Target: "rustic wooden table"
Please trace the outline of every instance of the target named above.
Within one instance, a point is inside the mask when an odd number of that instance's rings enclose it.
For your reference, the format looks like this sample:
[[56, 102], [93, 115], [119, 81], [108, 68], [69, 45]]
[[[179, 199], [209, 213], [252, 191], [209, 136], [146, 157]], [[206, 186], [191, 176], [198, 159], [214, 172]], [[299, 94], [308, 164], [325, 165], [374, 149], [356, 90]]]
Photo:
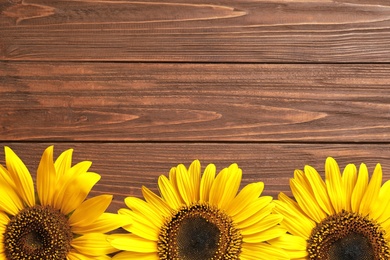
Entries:
[[[55, 144], [55, 155], [68, 148], [75, 148], [74, 163], [84, 160], [92, 160], [92, 170], [103, 175], [92, 194], [111, 193], [115, 196], [109, 210], [113, 212], [124, 206], [123, 198], [130, 195], [141, 196], [140, 186], [145, 185], [157, 192], [157, 177], [179, 163], [189, 164], [193, 159], [200, 159], [203, 166], [212, 162], [220, 169], [236, 161], [243, 170], [243, 184], [255, 181], [264, 181], [266, 185], [264, 193], [276, 197], [279, 191], [289, 192], [289, 181], [294, 169], [310, 164], [322, 172], [326, 156], [333, 156], [340, 164], [365, 162], [371, 172], [378, 161], [383, 165], [385, 181], [390, 179], [390, 2], [386, 0], [342, 0], [338, 1], [316, 0], [222, 0], [108, 1], [90, 0], [0, 0], [0, 146], [8, 145], [19, 155], [34, 175], [43, 150], [51, 144]], [[0, 149], [0, 162], [4, 165], [4, 151]]]

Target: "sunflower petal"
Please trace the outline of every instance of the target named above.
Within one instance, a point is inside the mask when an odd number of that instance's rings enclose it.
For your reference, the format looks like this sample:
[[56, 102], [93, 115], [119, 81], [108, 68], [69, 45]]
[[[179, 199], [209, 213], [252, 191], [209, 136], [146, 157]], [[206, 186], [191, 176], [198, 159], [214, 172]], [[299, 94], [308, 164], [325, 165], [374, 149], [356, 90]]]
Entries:
[[63, 202], [59, 203], [60, 208], [61, 212], [66, 215], [76, 209], [85, 199], [94, 185], [100, 180], [100, 175], [95, 173], [88, 172], [81, 174], [68, 183], [67, 183], [66, 187], [63, 192], [57, 199]]
[[280, 248], [284, 249], [287, 254], [289, 255], [290, 259], [306, 259], [306, 258], [308, 254], [306, 249], [307, 245], [307, 243], [305, 239], [301, 237], [287, 234], [285, 234], [275, 239], [268, 241], [271, 245]]
[[37, 193], [40, 200], [40, 204], [44, 206], [53, 204], [53, 195], [55, 190], [57, 186], [57, 178], [53, 158], [53, 146], [49, 146], [44, 152], [42, 156], [38, 167], [37, 174]]
[[342, 178], [343, 188], [343, 193], [345, 194], [346, 200], [346, 204], [344, 209], [348, 211], [351, 211], [351, 199], [354, 187], [355, 187], [357, 179], [357, 170], [355, 165], [353, 164], [348, 164], [345, 168], [343, 172]]
[[158, 213], [155, 209], [146, 202], [138, 198], [134, 197], [128, 197], [126, 198], [125, 199], [125, 204], [131, 209], [136, 212], [140, 213], [153, 224], [157, 227], [161, 227], [163, 224], [163, 217], [160, 215]]
[[360, 213], [365, 216], [369, 214], [370, 213], [372, 208], [372, 204], [377, 200], [382, 183], [382, 169], [380, 164], [377, 164], [374, 171], [370, 181], [364, 194], [359, 208], [359, 213]]
[[266, 230], [252, 235], [248, 235], [243, 237], [243, 242], [246, 243], [258, 243], [266, 241], [279, 237], [284, 234], [286, 233], [286, 229], [282, 227], [278, 226]]
[[255, 182], [257, 183], [252, 183], [245, 186], [239, 193], [232, 201], [226, 211], [228, 214], [234, 216], [248, 205], [256, 200], [261, 194], [264, 188], [264, 183], [262, 182]]
[[372, 210], [370, 214], [371, 217], [379, 223], [381, 223], [389, 219], [390, 219], [390, 202], [389, 198], [390, 190], [390, 180], [387, 180], [382, 186], [379, 192], [379, 195], [377, 200], [373, 202]]
[[144, 186], [142, 188], [142, 192], [144, 197], [147, 202], [154, 206], [155, 209], [159, 211], [161, 215], [166, 216], [168, 216], [171, 212], [169, 205], [158, 196], [150, 190]]
[[326, 212], [329, 215], [334, 213], [334, 210], [327, 192], [325, 182], [324, 182], [319, 174], [313, 167], [309, 166], [305, 166], [305, 173], [308, 180], [318, 203], [322, 210]]
[[150, 253], [157, 252], [157, 243], [154, 241], [144, 239], [139, 237], [132, 234], [115, 234], [109, 236], [108, 239], [111, 244], [111, 245], [120, 250], [124, 250], [133, 252], [146, 253]]
[[6, 165], [11, 177], [17, 188], [17, 191], [19, 195], [27, 205], [31, 207], [35, 205], [35, 198], [33, 181], [31, 176], [27, 168], [20, 158], [8, 147], [5, 147], [5, 151]]
[[364, 195], [366, 189], [368, 185], [368, 171], [366, 165], [362, 163], [359, 168], [359, 173], [357, 179], [356, 184], [352, 193], [351, 200], [351, 208], [353, 212], [359, 212], [360, 204]]
[[146, 253], [132, 252], [124, 251], [122, 252], [121, 252], [112, 257], [113, 260], [157, 260], [159, 259], [157, 253], [153, 252], [154, 253]]
[[240, 229], [240, 233], [244, 236], [261, 233], [265, 230], [269, 229], [276, 226], [282, 221], [283, 218], [284, 217], [278, 214], [270, 214], [262, 219], [262, 220], [251, 226], [247, 228], [244, 228]]
[[[89, 161], [84, 161], [79, 163], [78, 163], [66, 171], [58, 175], [58, 179], [57, 188], [54, 195], [53, 202], [53, 207], [59, 209], [63, 203], [64, 197], [70, 195], [69, 186], [73, 186], [79, 181], [78, 178], [82, 179], [87, 176], [92, 174], [93, 176], [97, 174], [87, 172], [92, 163]], [[89, 187], [91, 188], [94, 186], [93, 181], [98, 181], [97, 176], [91, 178], [92, 182], [88, 181], [88, 185], [93, 185]], [[65, 168], [61, 169], [65, 171]], [[59, 163], [58, 159], [57, 160]]]
[[248, 205], [244, 208], [238, 213], [236, 215], [232, 216], [233, 220], [237, 223], [239, 223], [248, 219], [249, 216], [253, 216], [255, 214], [260, 210], [264, 208], [270, 204], [272, 200], [272, 197], [270, 196], [262, 196], [255, 201]]
[[95, 256], [89, 256], [76, 252], [76, 250], [74, 249], [70, 251], [67, 256], [67, 260], [109, 260], [112, 258], [108, 256], [107, 255]]
[[87, 225], [78, 225], [72, 226], [72, 232], [76, 234], [97, 233], [106, 233], [108, 232], [116, 229], [123, 226], [129, 225], [131, 221], [128, 217], [122, 215], [110, 213], [102, 213], [95, 221], [85, 224]]
[[111, 195], [101, 195], [99, 196], [93, 197], [85, 201], [79, 206], [75, 210], [71, 215], [69, 219], [70, 226], [79, 226], [87, 225], [93, 222], [101, 216], [110, 204], [112, 200], [113, 196]]
[[244, 245], [242, 249], [242, 253], [240, 255], [240, 259], [253, 259], [257, 260], [261, 259], [266, 260], [273, 259], [284, 260], [282, 259], [288, 260], [289, 258], [285, 251], [281, 249], [265, 243], [259, 243], [261, 244], [257, 244], [251, 245], [253, 244]]
[[325, 181], [329, 197], [335, 211], [337, 213], [341, 212], [344, 207], [345, 209], [346, 202], [346, 198], [342, 191], [342, 182], [341, 175], [339, 167], [337, 163], [332, 157], [328, 157], [326, 160], [325, 167]]
[[67, 173], [68, 169], [69, 171], [71, 167], [72, 159], [73, 149], [68, 149], [60, 154], [60, 155], [56, 160], [54, 163], [56, 174], [57, 172], [58, 179], [61, 175], [62, 176]]
[[83, 235], [72, 240], [71, 245], [75, 249], [82, 254], [90, 256], [97, 256], [109, 254], [118, 251], [118, 250], [113, 247], [108, 241], [108, 235], [103, 234], [99, 233], [90, 233]]
[[238, 168], [238, 164], [233, 164], [228, 167], [228, 174], [226, 182], [224, 185], [224, 188], [222, 196], [219, 201], [218, 206], [220, 209], [224, 210], [228, 209], [229, 206], [232, 201], [236, 196], [241, 183], [242, 175], [242, 170]]
[[313, 229], [316, 225], [316, 223], [301, 213], [298, 213], [291, 209], [286, 203], [279, 201], [275, 201], [276, 206], [274, 210], [277, 213], [283, 216], [283, 220], [281, 224], [284, 228], [285, 226], [289, 232], [294, 235], [302, 237], [308, 239]]
[[311, 193], [298, 182], [294, 179], [290, 179], [290, 186], [293, 194], [298, 203], [304, 212], [312, 219], [318, 223], [327, 216], [325, 212], [318, 205], [316, 200]]
[[216, 172], [216, 168], [214, 164], [208, 164], [206, 168], [201, 179], [200, 188], [200, 202], [208, 202], [209, 200], [209, 196], [210, 190], [213, 184], [215, 178]]
[[225, 185], [229, 176], [228, 168], [224, 168], [219, 172], [214, 181], [210, 190], [209, 197], [209, 201], [210, 205], [214, 206], [218, 206], [219, 202], [220, 202], [224, 192]]
[[171, 182], [163, 175], [161, 175], [158, 180], [158, 184], [160, 192], [163, 198], [172, 209], [179, 209], [182, 205], [182, 204], [176, 192], [174, 187], [173, 187]]
[[199, 188], [200, 190], [201, 171], [201, 165], [199, 160], [194, 160], [191, 164], [188, 170], [188, 171], [190, 175], [190, 181], [192, 193], [192, 198], [191, 198], [193, 202], [198, 202], [200, 198], [200, 193]]
[[179, 164], [177, 167], [176, 172], [176, 177], [178, 190], [181, 197], [187, 206], [192, 205], [190, 204], [194, 202], [193, 199], [195, 196], [195, 192], [192, 188], [191, 182], [190, 175], [186, 168], [183, 164]]

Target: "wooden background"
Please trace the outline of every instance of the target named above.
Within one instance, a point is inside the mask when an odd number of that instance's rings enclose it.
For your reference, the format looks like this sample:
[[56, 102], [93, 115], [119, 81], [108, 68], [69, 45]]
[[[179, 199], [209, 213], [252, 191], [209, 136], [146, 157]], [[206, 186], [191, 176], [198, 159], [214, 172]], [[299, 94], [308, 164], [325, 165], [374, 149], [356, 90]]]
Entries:
[[[109, 211], [113, 212], [124, 206], [123, 198], [130, 195], [141, 196], [140, 187], [145, 185], [157, 192], [157, 177], [179, 163], [189, 164], [193, 159], [200, 159], [203, 166], [212, 162], [220, 169], [236, 161], [243, 170], [243, 185], [255, 181], [265, 181], [265, 194], [275, 196], [281, 191], [289, 193], [288, 183], [294, 169], [310, 164], [322, 172], [326, 156], [332, 156], [343, 166], [350, 162], [358, 164], [365, 162], [371, 172], [379, 161], [383, 167], [385, 180], [390, 179], [390, 0], [166, 0], [162, 1], [100, 0], [0, 0], [0, 144], [9, 146], [19, 155], [34, 175], [43, 150], [50, 145], [55, 144], [55, 155], [68, 148], [75, 148], [74, 163], [84, 160], [93, 161], [92, 170], [103, 175], [91, 194], [111, 193], [115, 196]], [[4, 151], [0, 149], [0, 163], [4, 164]]]

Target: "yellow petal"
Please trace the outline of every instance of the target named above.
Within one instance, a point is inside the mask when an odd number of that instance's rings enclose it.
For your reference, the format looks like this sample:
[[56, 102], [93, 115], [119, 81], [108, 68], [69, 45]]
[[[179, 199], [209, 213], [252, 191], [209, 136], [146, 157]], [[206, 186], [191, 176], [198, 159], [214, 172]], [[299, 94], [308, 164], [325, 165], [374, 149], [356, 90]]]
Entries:
[[153, 223], [149, 220], [143, 216], [143, 214], [135, 212], [131, 210], [125, 209], [120, 209], [118, 212], [119, 214], [127, 217], [131, 221], [129, 225], [123, 226], [123, 228], [129, 232], [134, 234], [142, 238], [149, 240], [157, 241], [160, 231], [160, 227], [158, 227]]
[[193, 202], [198, 202], [200, 198], [200, 190], [201, 170], [201, 165], [199, 160], [194, 160], [191, 164], [188, 170], [188, 171], [190, 175], [190, 183], [192, 186], [191, 188], [193, 197], [191, 198]]
[[[300, 215], [307, 217], [307, 216], [296, 201], [293, 200], [289, 197], [283, 193], [282, 192], [278, 194], [278, 200], [284, 203], [281, 205], [286, 205], [285, 207], [295, 215], [298, 216], [302, 216]], [[275, 202], [277, 202], [276, 200]]]
[[210, 190], [209, 197], [209, 201], [210, 205], [214, 206], [218, 206], [220, 202], [223, 195], [225, 186], [227, 182], [228, 176], [229, 178], [228, 170], [226, 167], [219, 172], [214, 181]]
[[272, 240], [267, 241], [272, 245], [272, 246], [284, 249], [287, 254], [289, 255], [290, 259], [306, 259], [306, 258], [308, 254], [306, 250], [307, 244], [306, 240], [302, 237], [286, 234]]
[[289, 258], [285, 251], [279, 248], [270, 245], [265, 243], [260, 243], [258, 244], [243, 244], [242, 251], [240, 255], [240, 259], [252, 259], [257, 260], [261, 259], [266, 260], [272, 259], [283, 260], [288, 260]]
[[140, 213], [153, 224], [158, 228], [162, 226], [163, 224], [163, 217], [156, 212], [156, 210], [146, 202], [138, 198], [134, 197], [129, 197], [125, 198], [125, 204], [132, 210], [136, 212]]
[[86, 172], [88, 173], [81, 174], [68, 183], [62, 193], [57, 199], [62, 202], [57, 204], [61, 207], [60, 208], [61, 212], [66, 215], [76, 209], [85, 199], [94, 185], [100, 180], [100, 175], [90, 172]]
[[176, 173], [176, 177], [178, 190], [181, 197], [187, 206], [191, 205], [194, 202], [193, 199], [195, 196], [195, 191], [191, 189], [193, 188], [191, 182], [190, 176], [186, 168], [183, 164], [181, 164], [177, 166]]
[[70, 251], [67, 256], [67, 260], [109, 260], [112, 258], [108, 256], [107, 255], [97, 256], [84, 255], [79, 253], [74, 249]]
[[166, 216], [170, 215], [171, 211], [169, 205], [158, 196], [150, 190], [144, 186], [142, 188], [142, 192], [144, 197], [147, 202], [153, 206], [154, 206], [155, 209], [159, 211], [162, 216]]
[[359, 213], [360, 213], [364, 216], [368, 215], [371, 211], [373, 203], [377, 200], [382, 183], [382, 172], [381, 165], [377, 164], [374, 171], [370, 181], [364, 194], [359, 208]]
[[7, 186], [2, 186], [4, 187], [0, 187], [0, 210], [5, 212], [10, 215], [16, 215], [23, 207], [23, 203], [19, 197], [18, 197], [14, 191]]
[[6, 166], [15, 185], [17, 187], [17, 191], [19, 195], [27, 205], [31, 207], [35, 205], [35, 198], [33, 182], [32, 178], [27, 168], [20, 158], [8, 147], [5, 147]]
[[87, 256], [85, 256], [79, 253], [78, 254], [74, 248], [73, 250], [69, 252], [67, 256], [67, 260], [88, 260], [91, 259]]
[[256, 200], [261, 194], [264, 188], [264, 183], [262, 182], [256, 182], [258, 183], [253, 183], [249, 184], [242, 189], [239, 193], [232, 201], [226, 211], [228, 215], [234, 216], [248, 205]]
[[37, 193], [40, 200], [40, 204], [44, 206], [53, 204], [53, 197], [54, 191], [56, 187], [57, 178], [54, 165], [53, 156], [53, 146], [49, 146], [44, 152], [42, 156], [38, 167], [37, 174]]
[[97, 256], [109, 254], [117, 251], [108, 241], [108, 235], [106, 235], [99, 233], [89, 233], [84, 235], [83, 235], [72, 240], [71, 245], [75, 249], [82, 254], [88, 255], [91, 256]]
[[159, 258], [156, 252], [150, 253], [146, 253], [130, 252], [125, 251], [121, 252], [112, 257], [113, 260], [158, 260]]
[[290, 233], [297, 236], [303, 237], [308, 239], [313, 229], [316, 225], [316, 223], [301, 213], [295, 211], [287, 204], [281, 201], [273, 201], [276, 205], [274, 211], [284, 217], [281, 225], [287, 228]]
[[341, 175], [339, 167], [337, 163], [333, 158], [329, 157], [326, 159], [325, 168], [325, 176], [326, 180], [325, 181], [329, 197], [335, 211], [337, 213], [341, 212], [344, 207], [345, 209], [346, 202], [346, 198], [342, 191], [342, 182]]
[[[149, 219], [144, 217], [144, 216], [141, 212], [137, 212], [129, 209], [127, 208], [122, 208], [118, 210], [118, 214], [126, 216], [130, 218], [132, 223], [134, 222], [140, 223], [144, 226], [148, 226], [150, 228], [154, 230], [158, 230], [160, 229], [154, 222]], [[132, 224], [130, 225], [127, 226], [133, 226]]]
[[[58, 175], [58, 180], [57, 185], [54, 196], [53, 203], [53, 207], [58, 209], [62, 207], [64, 196], [66, 196], [70, 193], [68, 189], [70, 185], [73, 186], [79, 181], [78, 178], [82, 179], [88, 177], [88, 175], [97, 175], [94, 173], [88, 173], [87, 171], [91, 165], [91, 162], [87, 161], [83, 161], [70, 168], [70, 169], [63, 173]], [[90, 181], [97, 181], [101, 178], [96, 176], [92, 176]], [[97, 183], [95, 183], [88, 181], [88, 185], [92, 185], [90, 189]], [[84, 175], [81, 178], [80, 175]]]
[[20, 197], [19, 196], [12, 181], [8, 176], [8, 172], [5, 168], [1, 167], [0, 168], [0, 209], [1, 209], [11, 215], [13, 215], [17, 214], [20, 210], [24, 208], [24, 203]]
[[368, 171], [366, 165], [362, 163], [359, 168], [359, 172], [355, 187], [352, 193], [351, 200], [351, 207], [353, 212], [355, 212], [359, 213], [359, 210], [361, 202], [365, 192], [368, 185]]
[[71, 167], [65, 174], [67, 174], [71, 176], [76, 175], [76, 176], [82, 174], [86, 173], [88, 171], [92, 164], [92, 162], [88, 161], [82, 161]]
[[161, 175], [158, 180], [158, 184], [160, 192], [163, 198], [172, 209], [179, 209], [182, 205], [181, 201], [178, 196], [171, 182], [163, 175]]
[[284, 249], [293, 250], [305, 251], [307, 247], [307, 243], [305, 239], [299, 236], [294, 236], [289, 234], [285, 234], [275, 239], [268, 241], [270, 244]]
[[319, 174], [313, 167], [309, 166], [305, 166], [305, 173], [308, 180], [312, 189], [315, 197], [318, 203], [322, 210], [326, 212], [329, 215], [333, 214], [334, 212], [330, 199], [327, 192], [325, 182], [324, 182]]
[[6, 185], [10, 187], [11, 188], [16, 191], [17, 189], [17, 188], [13, 180], [10, 175], [9, 171], [4, 167], [0, 164], [0, 183], [1, 181], [2, 185]]
[[351, 201], [353, 190], [356, 184], [357, 178], [357, 170], [355, 165], [353, 164], [348, 164], [345, 168], [343, 172], [342, 178], [343, 188], [343, 193], [345, 194], [346, 200], [346, 204], [344, 209], [350, 212], [352, 210], [351, 207]]
[[60, 154], [60, 155], [56, 160], [54, 164], [56, 172], [58, 177], [62, 176], [68, 172], [66, 171], [69, 171], [71, 167], [72, 159], [73, 149], [68, 149]]
[[286, 229], [278, 226], [271, 228], [262, 232], [251, 235], [245, 236], [243, 238], [243, 242], [246, 243], [258, 243], [270, 240], [278, 237], [286, 233]]
[[[252, 215], [247, 216], [247, 218], [242, 220], [243, 221], [239, 222], [234, 221], [239, 229], [249, 228], [257, 223], [258, 223], [267, 216], [270, 215], [275, 206], [275, 204], [273, 203], [271, 203], [260, 209]], [[235, 220], [234, 216], [233, 219], [234, 220]]]
[[104, 213], [99, 216], [99, 218], [92, 222], [85, 225], [80, 225], [72, 226], [72, 232], [76, 234], [97, 233], [106, 233], [113, 230], [117, 229], [122, 226], [129, 225], [131, 221], [128, 217], [121, 215], [110, 213]]
[[154, 241], [147, 240], [139, 237], [132, 234], [115, 234], [110, 236], [108, 239], [112, 246], [120, 250], [124, 250], [133, 252], [146, 253], [150, 253], [157, 252], [157, 243]]
[[284, 217], [278, 214], [272, 214], [265, 217], [260, 221], [253, 225], [247, 228], [244, 228], [240, 230], [240, 233], [244, 236], [250, 235], [257, 234], [273, 227], [276, 227], [282, 220], [283, 218]]
[[379, 192], [379, 195], [377, 200], [373, 202], [372, 211], [370, 214], [370, 217], [375, 220], [379, 223], [381, 223], [389, 219], [390, 217], [390, 202], [389, 198], [390, 194], [390, 180], [387, 180], [382, 186]]
[[310, 183], [304, 171], [299, 170], [295, 170], [294, 173], [294, 177], [293, 179], [297, 182], [303, 187], [312, 195], [314, 196], [314, 194]]
[[237, 164], [233, 164], [229, 166], [227, 179], [225, 185], [223, 189], [223, 194], [219, 201], [218, 206], [220, 209], [225, 210], [229, 208], [230, 204], [232, 201], [236, 196], [241, 183], [242, 175], [242, 170], [238, 168]]
[[270, 204], [272, 200], [272, 197], [270, 196], [263, 196], [261, 197], [260, 197], [250, 204], [237, 214], [233, 216], [232, 217], [236, 223], [239, 223], [246, 220], [251, 216], [252, 216], [257, 213], [257, 212]]
[[298, 182], [294, 179], [290, 179], [290, 184], [291, 190], [295, 198], [302, 209], [308, 216], [316, 222], [319, 223], [327, 216], [325, 212], [318, 205], [316, 200], [310, 192]]
[[3, 212], [0, 212], [0, 227], [1, 225], [6, 226], [9, 222], [10, 218]]
[[208, 164], [206, 168], [201, 179], [200, 190], [200, 202], [208, 202], [209, 200], [209, 193], [214, 181], [216, 173], [216, 168], [214, 164]]
[[84, 226], [94, 222], [96, 220], [101, 216], [110, 204], [112, 200], [113, 196], [111, 195], [102, 195], [93, 197], [85, 201], [78, 207], [75, 210], [69, 218], [69, 222], [71, 226]]

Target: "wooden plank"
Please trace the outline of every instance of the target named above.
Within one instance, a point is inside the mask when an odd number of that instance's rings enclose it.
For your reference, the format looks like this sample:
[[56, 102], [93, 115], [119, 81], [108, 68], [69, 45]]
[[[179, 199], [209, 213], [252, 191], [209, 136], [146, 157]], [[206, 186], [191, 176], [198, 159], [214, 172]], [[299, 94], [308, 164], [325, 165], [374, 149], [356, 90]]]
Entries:
[[303, 65], [205, 64], [168, 64], [76, 63], [58, 63], [2, 62], [0, 72], [0, 140], [7, 141], [17, 140], [54, 141], [68, 140], [91, 141], [202, 141], [330, 142], [388, 142], [390, 137], [390, 87], [390, 65]]
[[234, 1], [230, 0], [142, 1], [54, 0], [0, 0], [0, 60], [93, 61], [149, 61], [222, 62], [315, 62], [390, 62], [390, 2], [386, 0], [343, 0], [339, 1], [321, 0], [262, 0], [258, 1], [248, 0]]
[[[302, 169], [307, 164], [313, 166], [323, 175], [324, 171], [324, 164], [326, 157], [331, 156], [337, 160], [342, 169], [349, 163], [353, 163], [359, 166], [361, 162], [365, 162], [371, 174], [376, 164], [381, 163], [383, 170], [384, 181], [390, 179], [390, 144], [382, 144], [266, 144], [244, 143], [230, 144], [210, 143], [78, 143], [55, 143], [54, 154], [55, 158], [63, 151], [70, 148], [74, 148], [73, 164], [82, 161], [89, 160], [93, 162], [90, 170], [101, 174], [102, 178], [93, 190], [92, 195], [107, 193], [114, 195], [114, 200], [109, 211], [115, 211], [119, 208], [124, 206], [123, 199], [127, 196], [142, 196], [140, 188], [144, 185], [158, 194], [157, 179], [159, 175], [168, 173], [170, 168], [180, 163], [188, 165], [195, 159], [200, 159], [203, 168], [210, 163], [215, 163], [218, 171], [236, 161], [243, 172], [242, 186], [252, 182], [262, 181], [267, 185], [263, 194], [276, 197], [279, 192], [284, 192], [290, 195], [289, 186], [289, 180], [293, 175], [294, 169]], [[53, 143], [11, 143], [1, 143], [11, 147], [25, 163], [34, 176], [42, 153], [46, 147]], [[4, 166], [4, 151], [0, 148], [0, 163]]]

